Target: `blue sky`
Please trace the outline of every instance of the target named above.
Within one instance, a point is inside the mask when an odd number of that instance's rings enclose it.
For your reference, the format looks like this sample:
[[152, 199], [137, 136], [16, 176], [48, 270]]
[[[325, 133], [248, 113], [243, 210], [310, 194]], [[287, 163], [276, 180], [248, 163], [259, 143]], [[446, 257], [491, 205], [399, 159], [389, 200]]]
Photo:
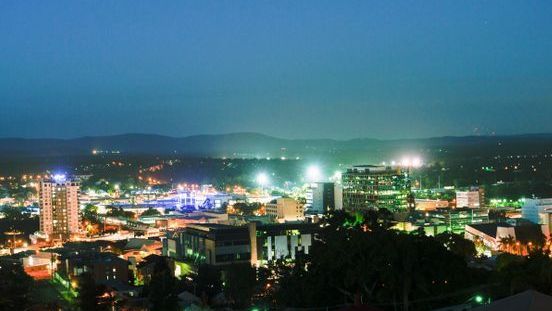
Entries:
[[397, 138], [498, 133], [552, 132], [552, 1], [167, 1], [6, 1], [0, 1], [0, 137], [71, 137], [135, 132], [165, 134], [173, 136], [250, 131], [289, 138], [352, 138], [356, 137]]

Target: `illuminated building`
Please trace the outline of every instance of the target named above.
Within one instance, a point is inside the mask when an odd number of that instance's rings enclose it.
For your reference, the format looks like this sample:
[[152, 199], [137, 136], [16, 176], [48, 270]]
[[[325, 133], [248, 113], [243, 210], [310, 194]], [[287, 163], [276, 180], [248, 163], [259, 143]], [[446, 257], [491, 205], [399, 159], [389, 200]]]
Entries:
[[489, 214], [487, 209], [459, 208], [439, 208], [427, 212], [428, 216], [426, 219], [433, 225], [445, 227], [445, 231], [452, 232], [458, 234], [464, 234], [465, 226], [469, 225], [489, 222]]
[[336, 210], [339, 203], [339, 199], [335, 194], [341, 194], [340, 190], [335, 191], [339, 186], [332, 182], [318, 182], [310, 184], [307, 193], [307, 197], [306, 197], [308, 209], [305, 211], [309, 214], [323, 214], [329, 211]]
[[294, 199], [290, 198], [279, 198], [274, 201], [265, 205], [266, 214], [274, 218], [278, 222], [300, 221], [304, 220], [304, 209], [302, 205]]
[[214, 224], [196, 224], [190, 225], [183, 229], [168, 233], [167, 237], [164, 241], [163, 251], [163, 255], [178, 259], [184, 259], [191, 263], [196, 264], [223, 265], [233, 263], [246, 263], [250, 261], [251, 255], [251, 250], [248, 230], [245, 226], [238, 227], [226, 225]]
[[341, 183], [340, 182], [338, 183], [336, 182], [334, 186], [334, 191], [335, 209], [338, 210], [342, 210], [343, 208], [343, 187]]
[[40, 231], [46, 234], [51, 238], [58, 239], [66, 239], [79, 232], [79, 184], [76, 180], [67, 179], [65, 176], [57, 175], [53, 179], [41, 181], [39, 186], [40, 226]]
[[129, 262], [112, 253], [106, 252], [92, 252], [81, 254], [73, 254], [66, 256], [62, 256], [57, 268], [57, 271], [61, 277], [78, 286], [78, 277], [84, 273], [89, 273], [97, 284], [112, 285], [117, 284], [121, 287], [128, 287], [129, 275]]
[[343, 208], [349, 210], [353, 210], [375, 208], [385, 208], [394, 211], [402, 211], [414, 208], [411, 192], [411, 186], [408, 171], [398, 167], [363, 165], [352, 167], [342, 174], [343, 200]]
[[154, 255], [160, 255], [161, 253], [162, 243], [158, 240], [142, 238], [131, 238], [127, 240], [127, 243], [122, 250], [120, 257], [126, 259], [129, 263], [129, 268], [135, 272], [137, 264], [143, 261], [147, 256]]
[[479, 208], [484, 207], [485, 197], [483, 188], [476, 187], [472, 187], [467, 191], [456, 191], [456, 206], [458, 207]]
[[[233, 196], [223, 193], [208, 191], [186, 190], [178, 190], [176, 199], [177, 201], [176, 206], [179, 208], [206, 209], [219, 209], [223, 207], [223, 204], [227, 203]], [[172, 202], [172, 200], [167, 200], [168, 203]]]
[[437, 209], [438, 208], [444, 208], [449, 207], [449, 202], [445, 200], [420, 199], [415, 199], [415, 209], [419, 211], [432, 211]]
[[252, 253], [251, 264], [255, 266], [265, 265], [278, 260], [283, 260], [294, 261], [299, 254], [306, 254], [308, 255], [314, 239], [313, 235], [316, 233], [319, 227], [317, 225], [301, 223], [272, 224], [260, 225], [256, 223], [250, 223], [248, 227], [250, 235]]
[[182, 213], [174, 212], [170, 214], [164, 214], [148, 216], [141, 216], [139, 219], [140, 222], [159, 228], [175, 228], [184, 227], [189, 224], [200, 223], [228, 223], [229, 221], [228, 214], [226, 213], [208, 210], [209, 211], [196, 211], [188, 213]]
[[525, 199], [524, 205], [522, 207], [522, 218], [526, 219], [534, 223], [539, 224], [546, 224], [548, 220], [543, 218], [547, 212], [552, 211], [552, 198], [548, 198], [544, 199]]
[[[528, 250], [528, 245], [535, 244], [543, 240], [543, 235], [541, 227], [534, 224], [514, 225], [506, 223], [485, 223], [479, 224], [466, 225], [464, 238], [473, 241], [479, 241], [486, 247], [492, 251], [497, 251], [501, 249], [508, 252], [520, 254], [527, 254]], [[505, 240], [509, 240], [510, 245], [504, 244]]]
[[293, 261], [299, 253], [308, 254], [313, 241], [313, 236], [319, 228], [317, 225], [301, 223], [263, 224], [252, 222], [245, 226], [235, 226], [215, 224], [202, 224], [190, 225], [185, 228], [176, 231], [168, 232], [163, 247], [163, 255], [176, 259], [183, 259], [195, 265], [206, 264], [218, 266], [236, 263], [248, 263], [259, 266], [279, 259]]

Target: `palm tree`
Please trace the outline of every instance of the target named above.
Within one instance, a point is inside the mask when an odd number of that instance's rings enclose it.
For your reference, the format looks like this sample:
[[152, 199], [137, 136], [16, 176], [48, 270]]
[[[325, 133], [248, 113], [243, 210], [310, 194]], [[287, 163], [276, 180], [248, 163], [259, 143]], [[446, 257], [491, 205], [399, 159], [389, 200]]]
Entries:
[[506, 236], [508, 237], [504, 237], [500, 238], [500, 243], [499, 241], [500, 246], [500, 250], [504, 251], [505, 252], [512, 253], [513, 247], [515, 244], [515, 239], [510, 235]]

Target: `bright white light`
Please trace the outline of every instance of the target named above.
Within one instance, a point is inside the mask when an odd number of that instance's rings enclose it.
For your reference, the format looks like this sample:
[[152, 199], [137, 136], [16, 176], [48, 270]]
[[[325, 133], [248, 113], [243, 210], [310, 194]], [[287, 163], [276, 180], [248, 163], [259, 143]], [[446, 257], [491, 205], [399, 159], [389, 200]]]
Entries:
[[322, 175], [319, 167], [315, 165], [312, 165], [308, 167], [306, 172], [307, 180], [311, 182], [320, 181]]
[[269, 184], [269, 177], [266, 173], [262, 172], [262, 173], [257, 174], [256, 179], [257, 184], [262, 185], [260, 186], [265, 186]]
[[409, 157], [405, 157], [401, 160], [400, 164], [401, 166], [406, 167], [412, 167], [416, 168], [421, 167], [423, 163], [422, 160], [418, 157], [413, 158]]
[[62, 174], [55, 174], [57, 175], [53, 175], [55, 176], [53, 177], [56, 182], [62, 182], [66, 180], [66, 175]]
[[396, 165], [396, 161], [391, 161], [391, 165], [394, 166]]
[[340, 171], [335, 171], [332, 177], [333, 180], [336, 181], [341, 181], [342, 176], [342, 172]]

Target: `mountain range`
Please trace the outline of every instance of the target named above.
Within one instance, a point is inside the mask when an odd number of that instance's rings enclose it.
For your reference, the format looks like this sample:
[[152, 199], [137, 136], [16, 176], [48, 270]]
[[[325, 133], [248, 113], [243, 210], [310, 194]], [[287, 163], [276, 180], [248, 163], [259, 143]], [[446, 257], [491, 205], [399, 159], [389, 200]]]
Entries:
[[183, 137], [174, 137], [150, 134], [128, 134], [107, 136], [84, 137], [69, 139], [46, 139], [0, 138], [0, 156], [8, 157], [17, 156], [69, 156], [111, 153], [153, 155], [165, 155], [174, 154], [185, 156], [244, 158], [289, 157], [333, 157], [344, 158], [349, 160], [367, 156], [372, 160], [383, 159], [404, 154], [434, 155], [441, 153], [460, 156], [467, 155], [483, 155], [535, 152], [552, 153], [552, 133], [499, 136], [486, 136], [440, 137], [416, 139], [383, 140], [367, 138], [362, 138], [347, 140], [321, 139], [283, 139], [256, 133], [233, 133], [216, 135], [199, 135]]

